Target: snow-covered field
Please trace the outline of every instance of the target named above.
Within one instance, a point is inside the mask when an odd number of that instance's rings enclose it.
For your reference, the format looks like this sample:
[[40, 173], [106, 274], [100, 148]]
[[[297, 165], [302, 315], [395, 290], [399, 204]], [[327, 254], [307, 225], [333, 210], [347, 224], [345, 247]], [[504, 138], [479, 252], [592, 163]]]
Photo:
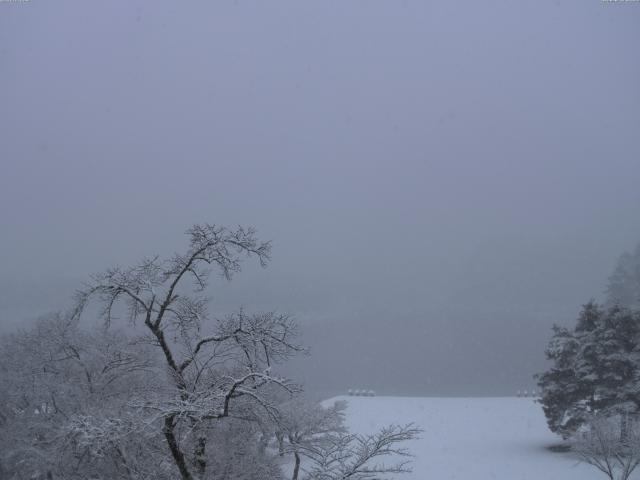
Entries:
[[413, 422], [424, 430], [421, 439], [408, 444], [414, 454], [413, 473], [398, 476], [398, 480], [442, 480], [446, 479], [481, 480], [605, 480], [605, 476], [592, 467], [578, 462], [568, 454], [551, 452], [546, 448], [559, 442], [559, 437], [549, 432], [540, 406], [530, 398], [424, 398], [402, 397], [355, 397], [343, 396], [329, 400], [347, 400], [347, 425], [356, 433], [372, 433], [381, 427], [391, 423], [402, 424]]

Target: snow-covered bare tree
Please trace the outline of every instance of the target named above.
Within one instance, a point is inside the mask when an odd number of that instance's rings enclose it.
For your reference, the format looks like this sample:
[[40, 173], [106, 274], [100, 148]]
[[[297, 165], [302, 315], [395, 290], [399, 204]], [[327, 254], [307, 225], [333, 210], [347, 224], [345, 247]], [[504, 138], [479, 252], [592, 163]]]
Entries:
[[[371, 478], [375, 475], [407, 471], [405, 461], [389, 466], [374, 463], [381, 456], [407, 453], [398, 443], [413, 438], [417, 431], [411, 427], [390, 427], [373, 436], [348, 435], [342, 424], [342, 406], [327, 408], [291, 400], [299, 387], [275, 372], [276, 365], [303, 349], [296, 342], [297, 328], [291, 317], [271, 312], [252, 314], [242, 311], [216, 319], [209, 316], [206, 289], [210, 272], [215, 266], [227, 280], [239, 271], [243, 256], [256, 257], [263, 266], [269, 258], [269, 243], [259, 243], [252, 228], [231, 230], [211, 225], [195, 226], [187, 232], [190, 241], [186, 252], [165, 260], [153, 257], [128, 268], [114, 268], [97, 275], [79, 291], [72, 312], [45, 317], [33, 328], [3, 337], [0, 346], [0, 478], [58, 479], [199, 480], [277, 480], [282, 478], [282, 459], [269, 445], [275, 435], [281, 454], [292, 453], [298, 460], [295, 475], [300, 474], [300, 456], [307, 457], [307, 479]], [[85, 324], [79, 320], [92, 298], [97, 301], [102, 322]], [[118, 330], [113, 320], [124, 311], [134, 326], [127, 335]]]
[[[384, 428], [374, 435], [361, 435], [345, 433], [327, 437], [323, 443], [309, 456], [312, 463], [305, 478], [309, 480], [379, 480], [390, 479], [396, 474], [411, 473], [410, 460], [411, 454], [405, 446], [405, 442], [418, 438], [421, 430], [410, 424], [405, 426], [393, 425]], [[388, 464], [383, 461], [386, 457], [401, 458], [393, 463]]]
[[294, 455], [294, 462], [292, 480], [298, 480], [302, 457], [313, 458], [327, 445], [331, 443], [333, 437], [347, 432], [344, 426], [344, 411], [346, 407], [346, 402], [336, 402], [327, 408], [320, 404], [307, 401], [301, 396], [281, 406], [281, 413], [277, 425], [278, 433], [284, 440], [284, 452]]
[[173, 471], [159, 452], [162, 438], [144, 427], [128, 406], [128, 397], [158, 388], [157, 381], [159, 372], [155, 367], [154, 350], [143, 344], [135, 344], [121, 332], [100, 330], [84, 331], [66, 315], [54, 314], [40, 319], [33, 328], [3, 337], [0, 346], [0, 462], [7, 478], [67, 478], [72, 479], [101, 478], [174, 478]]
[[142, 323], [148, 339], [159, 348], [171, 387], [150, 391], [134, 399], [135, 406], [149, 418], [148, 425], [158, 425], [182, 480], [218, 478], [217, 473], [209, 470], [211, 423], [230, 417], [251, 422], [263, 415], [276, 417], [277, 409], [269, 394], [273, 385], [292, 393], [297, 387], [274, 372], [272, 367], [302, 349], [295, 341], [296, 325], [289, 316], [275, 313], [246, 314], [243, 310], [213, 322], [208, 312], [209, 299], [206, 293], [211, 271], [215, 269], [228, 280], [239, 271], [243, 257], [255, 257], [263, 267], [269, 261], [270, 243], [258, 241], [253, 228], [230, 229], [214, 225], [194, 225], [187, 232], [189, 246], [185, 252], [164, 260], [157, 257], [148, 258], [128, 268], [113, 268], [94, 276], [77, 295], [73, 318], [78, 318], [91, 298], [99, 301], [104, 324], [109, 327], [119, 304], [125, 305], [131, 323]]
[[[575, 434], [571, 440], [571, 446], [574, 453], [583, 461], [595, 467], [603, 473], [611, 480], [627, 480], [640, 463], [640, 421], [637, 417], [623, 416], [618, 415], [607, 417], [600, 415], [591, 418], [585, 425], [581, 432]], [[620, 432], [620, 423], [624, 423], [625, 436], [621, 438]]]

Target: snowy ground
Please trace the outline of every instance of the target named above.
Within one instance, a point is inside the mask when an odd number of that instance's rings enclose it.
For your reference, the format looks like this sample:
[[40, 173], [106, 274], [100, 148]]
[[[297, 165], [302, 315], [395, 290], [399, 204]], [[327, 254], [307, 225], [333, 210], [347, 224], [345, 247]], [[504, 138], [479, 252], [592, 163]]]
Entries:
[[414, 473], [398, 476], [398, 480], [441, 480], [445, 479], [480, 480], [605, 480], [605, 476], [590, 465], [580, 464], [568, 454], [551, 452], [546, 448], [559, 442], [559, 438], [548, 430], [541, 407], [530, 398], [423, 398], [401, 397], [351, 397], [345, 396], [329, 400], [347, 400], [347, 425], [356, 433], [371, 433], [383, 426], [391, 423], [402, 424], [413, 422], [424, 430], [422, 438], [408, 445], [416, 457], [413, 464]]

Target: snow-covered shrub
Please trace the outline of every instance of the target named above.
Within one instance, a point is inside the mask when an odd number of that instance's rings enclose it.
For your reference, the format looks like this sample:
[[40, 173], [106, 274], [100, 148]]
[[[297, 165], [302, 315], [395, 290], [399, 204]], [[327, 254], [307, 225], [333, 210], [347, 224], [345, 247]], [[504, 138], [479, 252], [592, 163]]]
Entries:
[[571, 438], [571, 449], [582, 461], [595, 467], [612, 480], [628, 480], [633, 472], [640, 464], [640, 421], [636, 415], [621, 415], [605, 416], [600, 414], [591, 417]]
[[[410, 451], [402, 446], [406, 442], [417, 438], [422, 431], [411, 424], [407, 425], [391, 425], [382, 429], [377, 433], [370, 435], [354, 435], [349, 433], [329, 436], [316, 450], [311, 452], [307, 479], [320, 480], [394, 478], [396, 474], [407, 473], [411, 472], [405, 457], [411, 457]], [[386, 456], [397, 460], [389, 463], [384, 461]], [[293, 479], [297, 478], [294, 474]]]

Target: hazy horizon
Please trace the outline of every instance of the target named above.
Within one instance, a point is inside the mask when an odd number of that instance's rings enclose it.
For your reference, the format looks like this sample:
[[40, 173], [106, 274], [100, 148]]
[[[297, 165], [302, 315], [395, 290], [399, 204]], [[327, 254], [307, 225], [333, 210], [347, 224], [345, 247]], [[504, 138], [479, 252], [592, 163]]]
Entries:
[[169, 255], [186, 247], [183, 232], [195, 222], [256, 226], [260, 238], [273, 240], [273, 262], [264, 270], [249, 262], [232, 283], [214, 283], [212, 311], [226, 312], [240, 306], [289, 312], [300, 320], [311, 354], [289, 368], [312, 392], [335, 393], [351, 388], [371, 388], [383, 393], [460, 394], [503, 394], [534, 385], [530, 376], [544, 366], [544, 348], [553, 323], [570, 323], [590, 298], [600, 298], [617, 257], [640, 241], [640, 134], [640, 8], [632, 2], [541, 1], [536, 3], [379, 1], [329, 2], [195, 2], [123, 2], [33, 1], [0, 4], [0, 105], [0, 218], [2, 227], [0, 285], [0, 332], [8, 332], [48, 311], [67, 308], [71, 293], [92, 273], [154, 254]]

